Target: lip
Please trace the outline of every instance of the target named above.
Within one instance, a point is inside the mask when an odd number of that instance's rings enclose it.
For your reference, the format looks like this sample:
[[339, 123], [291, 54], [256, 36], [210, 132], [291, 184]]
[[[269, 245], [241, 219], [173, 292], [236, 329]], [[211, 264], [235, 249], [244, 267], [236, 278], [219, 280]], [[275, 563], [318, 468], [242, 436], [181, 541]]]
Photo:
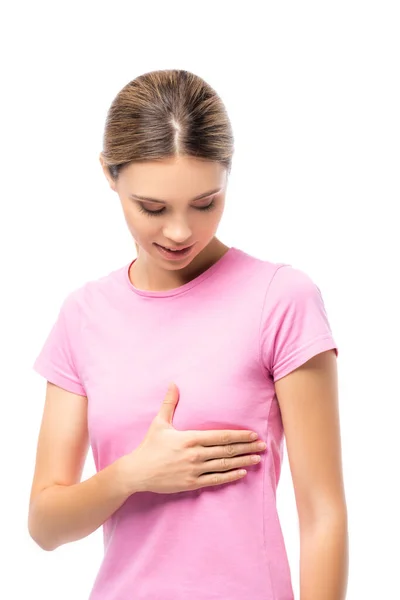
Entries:
[[[174, 248], [161, 246], [163, 247], [168, 250], [177, 251], [177, 250], [179, 251], [188, 249], [192, 246], [183, 247], [179, 248]], [[158, 245], [160, 246], [162, 245]]]
[[160, 253], [163, 257], [168, 259], [169, 260], [182, 260], [189, 256], [195, 244], [192, 244], [192, 245], [185, 248], [181, 248], [181, 250], [187, 250], [181, 255], [177, 253], [175, 256], [172, 252], [168, 252], [168, 248], [167, 250], [163, 249], [166, 248], [156, 243], [154, 243], [154, 244]]

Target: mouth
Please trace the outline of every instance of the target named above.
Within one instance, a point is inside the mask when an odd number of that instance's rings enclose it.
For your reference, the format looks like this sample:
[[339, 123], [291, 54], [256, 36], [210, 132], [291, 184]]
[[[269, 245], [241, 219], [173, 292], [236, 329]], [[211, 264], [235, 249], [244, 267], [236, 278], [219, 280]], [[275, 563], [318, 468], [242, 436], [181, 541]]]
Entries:
[[163, 256], [174, 259], [177, 259], [185, 257], [189, 254], [194, 246], [194, 243], [190, 246], [184, 248], [178, 249], [170, 249], [172, 248], [162, 246], [156, 243], [154, 243], [154, 244]]

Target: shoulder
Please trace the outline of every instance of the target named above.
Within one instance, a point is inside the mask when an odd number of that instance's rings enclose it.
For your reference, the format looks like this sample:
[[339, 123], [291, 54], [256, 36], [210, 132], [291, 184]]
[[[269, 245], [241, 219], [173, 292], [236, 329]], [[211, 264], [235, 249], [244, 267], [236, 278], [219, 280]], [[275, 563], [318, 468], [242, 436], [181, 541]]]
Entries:
[[265, 276], [266, 282], [264, 301], [264, 314], [279, 314], [282, 318], [289, 310], [301, 310], [314, 307], [319, 307], [323, 306], [323, 301], [321, 290], [311, 276], [304, 271], [289, 264], [285, 263], [270, 263], [267, 272]]
[[276, 267], [271, 283], [271, 291], [280, 294], [285, 297], [292, 298], [298, 298], [300, 296], [306, 295], [320, 294], [320, 291], [318, 287], [311, 277], [307, 273], [300, 269], [288, 264], [280, 263]]
[[64, 300], [63, 305], [67, 310], [76, 311], [87, 309], [92, 307], [98, 303], [101, 303], [112, 296], [121, 292], [121, 285], [124, 281], [124, 272], [129, 268], [125, 265], [98, 277], [93, 277], [87, 280], [78, 286], [69, 291]]
[[292, 295], [296, 296], [300, 293], [311, 293], [320, 292], [318, 287], [309, 274], [304, 271], [285, 262], [275, 262], [251, 255], [243, 251], [240, 251], [240, 257], [244, 267], [250, 271], [253, 270], [267, 283], [268, 290], [273, 292], [291, 296]]

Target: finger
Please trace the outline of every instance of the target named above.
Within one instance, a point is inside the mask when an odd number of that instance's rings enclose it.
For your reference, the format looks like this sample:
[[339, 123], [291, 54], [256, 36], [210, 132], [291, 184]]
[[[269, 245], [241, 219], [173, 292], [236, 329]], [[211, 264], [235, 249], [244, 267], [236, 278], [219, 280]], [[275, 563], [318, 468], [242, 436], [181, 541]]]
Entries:
[[204, 446], [213, 446], [239, 443], [253, 441], [259, 436], [256, 433], [248, 430], [218, 430], [204, 431], [194, 430], [192, 431], [187, 431], [188, 436], [193, 443]]
[[244, 469], [238, 469], [240, 470], [231, 471], [224, 473], [213, 473], [202, 475], [197, 478], [195, 489], [206, 487], [219, 485], [237, 480], [243, 478], [248, 472]]
[[179, 399], [179, 394], [176, 386], [172, 381], [169, 386], [158, 413], [158, 415], [164, 419], [168, 424], [172, 424], [175, 410]]
[[260, 442], [256, 441], [256, 442], [237, 443], [220, 446], [207, 447], [200, 449], [199, 456], [202, 460], [206, 461], [218, 458], [227, 458], [254, 453], [262, 452], [266, 450], [266, 443], [261, 447], [257, 446]]

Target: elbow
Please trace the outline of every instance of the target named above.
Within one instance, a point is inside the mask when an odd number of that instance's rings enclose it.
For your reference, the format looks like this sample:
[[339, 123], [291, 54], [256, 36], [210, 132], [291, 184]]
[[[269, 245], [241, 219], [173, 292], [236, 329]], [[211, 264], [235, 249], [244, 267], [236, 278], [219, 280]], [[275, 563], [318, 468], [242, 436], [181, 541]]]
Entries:
[[41, 540], [40, 540], [39, 536], [35, 535], [29, 527], [28, 531], [31, 538], [42, 550], [49, 552], [53, 551], [56, 548], [49, 545], [48, 545]]
[[300, 528], [303, 529], [314, 528], [321, 525], [337, 524], [342, 525], [347, 527], [348, 519], [346, 500], [327, 502], [319, 501], [313, 504], [311, 509], [299, 511], [300, 521]]
[[43, 550], [49, 552], [55, 550], [57, 546], [49, 543], [48, 541], [44, 540], [40, 530], [40, 526], [36, 523], [34, 518], [33, 511], [30, 509], [28, 517], [27, 529], [30, 537], [35, 543], [37, 545]]

